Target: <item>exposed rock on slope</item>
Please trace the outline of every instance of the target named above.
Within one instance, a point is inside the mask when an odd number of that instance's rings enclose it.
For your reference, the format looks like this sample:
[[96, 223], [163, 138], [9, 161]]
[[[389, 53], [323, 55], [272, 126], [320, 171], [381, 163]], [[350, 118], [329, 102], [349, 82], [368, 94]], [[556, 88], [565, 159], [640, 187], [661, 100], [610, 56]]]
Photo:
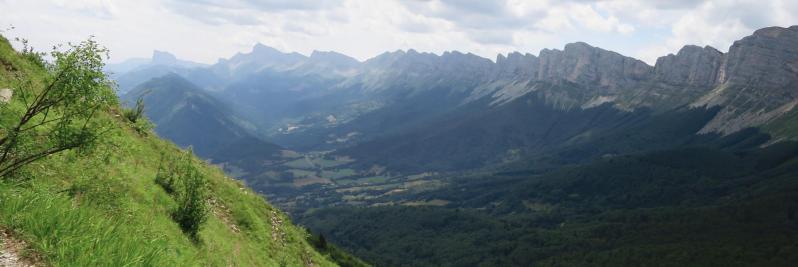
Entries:
[[716, 85], [721, 63], [723, 60], [723, 53], [709, 46], [703, 48], [693, 45], [689, 45], [682, 48], [676, 55], [670, 54], [666, 56], [658, 58], [655, 67], [655, 79], [664, 83], [678, 85], [684, 85], [708, 87]]
[[758, 30], [752, 35], [735, 42], [725, 57], [717, 79], [720, 85], [707, 94], [696, 101], [692, 106], [723, 106], [722, 110], [715, 119], [708, 123], [702, 132], [716, 132], [731, 133], [747, 127], [757, 126], [766, 123], [779, 116], [793, 109], [798, 103], [798, 25], [787, 28], [771, 27]]
[[[798, 25], [787, 28], [773, 27], [758, 30], [752, 35], [735, 42], [726, 55], [711, 47], [685, 46], [676, 55], [672, 54], [659, 58], [654, 68], [632, 58], [581, 43], [568, 44], [563, 51], [543, 49], [538, 57], [513, 52], [506, 57], [500, 55], [497, 59], [493, 81], [478, 88], [479, 97], [490, 94], [497, 100], [492, 103], [506, 103], [510, 100], [533, 92], [546, 98], [546, 102], [563, 109], [578, 107], [589, 108], [608, 103], [626, 111], [640, 108], [671, 109], [690, 104], [693, 108], [721, 106], [722, 111], [702, 129], [701, 133], [718, 132], [729, 134], [745, 128], [763, 125], [793, 109], [798, 103]], [[564, 85], [557, 90], [540, 91], [540, 82]]]
[[653, 68], [639, 60], [610, 51], [594, 47], [582, 42], [566, 44], [564, 51], [543, 49], [540, 54], [540, 64], [537, 79], [539, 80], [556, 82], [560, 80], [564, 80], [585, 86], [594, 90], [609, 91], [614, 91], [631, 87], [637, 82], [650, 78]]

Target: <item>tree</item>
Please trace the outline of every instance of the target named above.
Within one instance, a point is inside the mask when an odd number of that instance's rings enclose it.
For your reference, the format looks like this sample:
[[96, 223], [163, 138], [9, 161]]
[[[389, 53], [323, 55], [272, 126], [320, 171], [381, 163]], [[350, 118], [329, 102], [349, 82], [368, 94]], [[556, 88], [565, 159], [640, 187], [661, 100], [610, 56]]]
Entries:
[[327, 248], [327, 243], [326, 239], [323, 234], [320, 233], [319, 235], [318, 244], [318, 248], [324, 250], [328, 249]]
[[[31, 56], [24, 57], [33, 60], [38, 59], [37, 65], [44, 66], [45, 73], [43, 81], [35, 81], [28, 77], [18, 79], [16, 91], [23, 108], [18, 112], [10, 106], [17, 104], [13, 100], [4, 107], [1, 115], [5, 118], [11, 117], [10, 123], [0, 125], [0, 177], [4, 178], [30, 163], [56, 153], [73, 149], [91, 149], [112, 126], [111, 121], [99, 119], [100, 114], [118, 103], [113, 90], [113, 82], [101, 71], [104, 65], [103, 58], [107, 58], [108, 50], [99, 46], [94, 40], [90, 39], [78, 44], [68, 44], [68, 49], [60, 50], [61, 46], [56, 46], [50, 54], [53, 62], [46, 62], [39, 57]], [[26, 47], [21, 53], [39, 55]]]

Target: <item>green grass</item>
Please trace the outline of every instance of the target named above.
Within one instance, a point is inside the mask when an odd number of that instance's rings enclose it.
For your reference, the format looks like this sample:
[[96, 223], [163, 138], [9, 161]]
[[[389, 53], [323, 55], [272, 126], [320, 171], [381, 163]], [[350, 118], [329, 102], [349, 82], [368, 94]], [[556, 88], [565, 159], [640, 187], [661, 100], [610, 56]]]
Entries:
[[294, 177], [298, 178], [302, 178], [314, 176], [317, 174], [315, 173], [317, 172], [313, 171], [298, 169], [289, 169], [288, 172], [290, 172]]
[[370, 177], [359, 178], [356, 180], [360, 183], [383, 183], [387, 181], [388, 179], [388, 177], [384, 176], [372, 176]]
[[798, 136], [798, 110], [792, 110], [784, 115], [771, 122], [770, 122], [763, 127], [763, 130], [773, 135], [777, 140], [782, 138], [791, 140], [795, 140], [796, 136]]
[[301, 158], [287, 162], [282, 165], [284, 165], [291, 168], [300, 169], [314, 169], [315, 167], [308, 159], [304, 158]]
[[321, 168], [330, 168], [338, 166], [344, 164], [348, 163], [348, 161], [340, 161], [327, 159], [321, 158], [314, 158], [312, 161], [315, 165]]
[[352, 169], [337, 169], [333, 170], [325, 170], [320, 173], [323, 178], [327, 178], [333, 180], [356, 175], [356, 171]]
[[[170, 217], [177, 204], [154, 180], [163, 154], [177, 154], [180, 148], [151, 134], [141, 136], [115, 111], [98, 115], [98, 119], [113, 121], [116, 126], [96, 149], [87, 154], [70, 151], [48, 157], [27, 166], [14, 176], [0, 181], [0, 228], [8, 229], [18, 238], [27, 242], [31, 251], [40, 257], [45, 265], [58, 266], [305, 266], [309, 260], [316, 266], [337, 266], [330, 257], [343, 258], [330, 252], [318, 253], [308, 241], [309, 232], [292, 224], [287, 216], [267, 203], [262, 197], [239, 182], [224, 175], [220, 169], [194, 158], [202, 174], [208, 178], [210, 185], [209, 201], [213, 211], [199, 233], [197, 241], [190, 239]], [[33, 83], [40, 83], [46, 72], [13, 52], [6, 41], [0, 38], [0, 88], [13, 87], [11, 72], [29, 76]], [[0, 107], [0, 122], [5, 125], [21, 112], [23, 106], [16, 97], [11, 103]]]
[[327, 159], [323, 158], [318, 155], [315, 156], [299, 158], [285, 163], [283, 165], [291, 168], [300, 169], [322, 169], [331, 168], [345, 164], [351, 161], [346, 161]]
[[18, 230], [24, 239], [33, 241], [32, 248], [47, 259], [52, 265], [95, 266], [117, 266], [136, 265], [159, 266], [177, 263], [167, 255], [164, 239], [147, 231], [107, 217], [101, 211], [73, 206], [73, 200], [68, 196], [39, 191], [14, 188], [2, 183], [0, 197], [0, 215], [0, 222], [6, 227]]
[[352, 178], [347, 178], [345, 179], [341, 179], [333, 181], [337, 184], [342, 185], [348, 185], [352, 184], [356, 182], [356, 180]]

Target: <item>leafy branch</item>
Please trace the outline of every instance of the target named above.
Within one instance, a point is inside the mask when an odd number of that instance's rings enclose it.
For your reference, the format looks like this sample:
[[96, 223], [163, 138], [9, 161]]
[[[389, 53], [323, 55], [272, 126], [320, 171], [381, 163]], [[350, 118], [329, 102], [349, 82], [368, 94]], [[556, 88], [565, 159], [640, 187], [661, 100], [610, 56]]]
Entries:
[[50, 62], [43, 61], [40, 53], [36, 53], [26, 45], [21, 53], [34, 61], [45, 69], [46, 73], [43, 87], [30, 80], [20, 80], [18, 89], [21, 100], [19, 104], [24, 105], [24, 112], [11, 114], [12, 120], [10, 126], [0, 125], [0, 168], [0, 177], [4, 178], [30, 163], [56, 153], [73, 149], [91, 149], [112, 126], [109, 122], [98, 118], [100, 113], [115, 105], [117, 100], [112, 88], [113, 84], [102, 70], [104, 65], [103, 59], [108, 57], [108, 50], [99, 46], [92, 38], [78, 44], [68, 44], [68, 49], [60, 50], [61, 46], [54, 47], [50, 55], [54, 60]]

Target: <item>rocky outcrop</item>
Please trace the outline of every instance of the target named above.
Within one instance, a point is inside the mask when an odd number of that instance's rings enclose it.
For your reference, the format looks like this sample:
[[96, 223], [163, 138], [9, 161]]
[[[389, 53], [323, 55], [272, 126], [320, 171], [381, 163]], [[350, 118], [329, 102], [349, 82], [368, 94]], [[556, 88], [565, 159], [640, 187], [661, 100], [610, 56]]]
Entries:
[[416, 91], [442, 88], [451, 89], [455, 91], [468, 91], [488, 80], [495, 64], [489, 60], [470, 53], [452, 52], [446, 52], [441, 55], [437, 55], [430, 53], [420, 52], [410, 49], [411, 50], [385, 53], [364, 62], [360, 75], [346, 82], [347, 85], [358, 84], [368, 91], [383, 91], [389, 89], [397, 91], [391, 93], [404, 94], [403, 90]]
[[715, 118], [704, 128], [701, 132], [714, 132], [731, 133], [747, 127], [759, 126], [768, 122], [793, 109], [798, 101], [798, 25], [787, 28], [777, 27], [764, 28], [754, 32], [754, 34], [737, 41], [732, 45], [723, 62], [716, 81], [720, 85], [693, 103], [693, 106], [721, 106], [721, 110]]
[[697, 87], [711, 87], [717, 85], [718, 76], [724, 57], [723, 53], [709, 46], [703, 47], [689, 45], [682, 48], [676, 55], [672, 54], [658, 58], [655, 65], [655, 79], [660, 82], [676, 85], [685, 85]]
[[776, 27], [763, 28], [754, 32], [754, 34], [737, 41], [732, 45], [725, 60], [722, 72], [717, 81], [722, 83], [726, 82], [736, 84], [754, 84], [759, 87], [768, 88], [783, 88], [793, 84], [798, 77], [798, 26], [793, 26], [788, 28]]
[[537, 79], [539, 68], [539, 58], [531, 54], [522, 54], [518, 52], [512, 52], [506, 56], [499, 54], [497, 57], [496, 62], [495, 75], [497, 79], [511, 79], [515, 78], [528, 79]]
[[559, 80], [564, 80], [592, 88], [614, 91], [624, 88], [632, 87], [634, 83], [651, 78], [653, 68], [642, 61], [613, 52], [594, 47], [582, 42], [566, 44], [564, 51], [544, 49], [540, 53], [539, 62], [538, 80], [557, 82]]
[[[478, 88], [479, 96], [490, 94], [495, 98], [494, 104], [506, 103], [511, 100], [542, 88], [546, 92], [538, 92], [547, 99], [547, 103], [570, 103], [558, 107], [568, 109], [578, 107], [588, 108], [620, 99], [619, 95], [632, 91], [639, 87], [640, 83], [645, 82], [653, 77], [653, 68], [640, 60], [578, 42], [567, 44], [563, 50], [543, 49], [537, 57], [529, 54], [511, 53], [507, 56], [499, 55], [496, 62], [494, 81]], [[538, 86], [540, 82], [548, 84], [563, 85], [558, 87], [544, 86]], [[576, 90], [568, 90], [564, 88], [573, 88]]]
[[7, 88], [2, 88], [4, 89], [0, 89], [0, 103], [6, 103], [10, 102], [11, 98], [12, 98], [13, 92], [12, 90]]

